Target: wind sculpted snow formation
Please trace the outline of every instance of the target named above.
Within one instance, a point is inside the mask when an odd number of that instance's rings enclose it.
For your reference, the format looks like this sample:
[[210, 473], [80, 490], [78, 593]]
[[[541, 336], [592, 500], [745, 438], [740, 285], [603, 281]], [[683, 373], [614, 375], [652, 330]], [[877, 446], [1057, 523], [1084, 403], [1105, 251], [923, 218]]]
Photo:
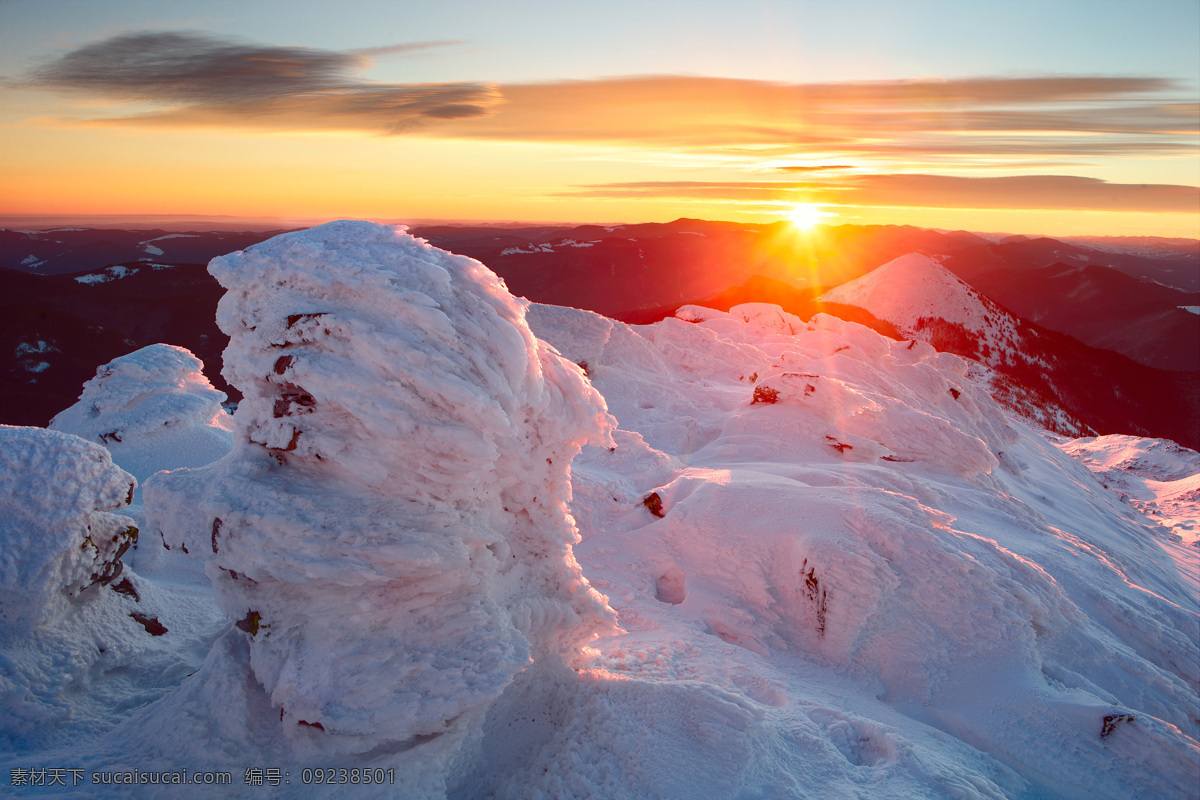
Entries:
[[[231, 421], [221, 405], [227, 396], [214, 389], [203, 373], [203, 363], [185, 348], [157, 343], [117, 358], [99, 368], [95, 377], [85, 383], [78, 402], [54, 417], [48, 428], [76, 435], [108, 448], [115, 462], [141, 482], [159, 470], [201, 466], [223, 456], [231, 448]], [[140, 503], [140, 492], [135, 492], [134, 503]]]
[[0, 474], [3, 478], [0, 509], [0, 619], [5, 632], [28, 633], [34, 626], [52, 623], [69, 613], [72, 602], [97, 585], [107, 585], [123, 571], [122, 557], [139, 535], [132, 518], [112, 512], [128, 505], [136, 484], [132, 476], [114, 465], [107, 450], [70, 435], [33, 428], [0, 426]]
[[450, 731], [468, 731], [515, 676], [534, 662], [574, 660], [586, 643], [614, 625], [606, 600], [586, 583], [570, 549], [577, 535], [569, 511], [569, 462], [585, 442], [608, 444], [610, 421], [602, 399], [576, 367], [533, 337], [524, 321], [525, 303], [510, 296], [496, 277], [476, 261], [442, 252], [391, 228], [363, 223], [332, 223], [216, 259], [209, 268], [228, 291], [218, 307], [218, 324], [232, 339], [225, 353], [225, 377], [245, 394], [234, 416], [236, 443], [231, 454], [205, 468], [161, 474], [146, 485], [146, 512], [167, 545], [207, 559], [218, 603], [249, 641], [251, 665], [284, 726], [343, 739], [340, 749], [406, 748]]

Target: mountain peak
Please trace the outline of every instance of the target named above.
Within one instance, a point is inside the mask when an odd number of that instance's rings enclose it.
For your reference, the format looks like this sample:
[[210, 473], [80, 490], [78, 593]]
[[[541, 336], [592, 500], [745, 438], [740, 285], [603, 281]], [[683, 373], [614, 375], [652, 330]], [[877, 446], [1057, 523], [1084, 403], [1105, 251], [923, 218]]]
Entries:
[[860, 307], [908, 332], [916, 330], [918, 319], [939, 317], [973, 331], [979, 331], [988, 326], [988, 321], [1001, 311], [977, 291], [946, 269], [937, 258], [919, 252], [915, 252], [895, 259], [856, 279], [827, 292], [821, 300]]

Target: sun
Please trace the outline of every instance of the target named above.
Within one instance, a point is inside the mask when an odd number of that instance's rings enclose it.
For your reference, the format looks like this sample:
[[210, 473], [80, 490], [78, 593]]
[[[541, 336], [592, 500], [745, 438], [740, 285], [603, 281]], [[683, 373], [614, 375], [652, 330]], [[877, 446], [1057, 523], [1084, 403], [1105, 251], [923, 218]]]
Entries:
[[835, 216], [829, 212], [821, 211], [819, 205], [807, 203], [795, 203], [785, 213], [793, 225], [800, 230], [809, 230], [822, 222], [825, 217]]

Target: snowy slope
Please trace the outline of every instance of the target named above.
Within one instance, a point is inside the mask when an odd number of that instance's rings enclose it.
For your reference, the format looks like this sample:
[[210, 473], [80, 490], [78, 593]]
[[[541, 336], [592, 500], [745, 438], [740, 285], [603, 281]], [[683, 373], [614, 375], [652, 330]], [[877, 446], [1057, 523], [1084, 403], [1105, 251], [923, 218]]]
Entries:
[[1061, 448], [1093, 471], [1105, 487], [1117, 493], [1121, 498], [1175, 533], [1184, 544], [1198, 549], [1200, 540], [1200, 454], [1167, 440], [1155, 440], [1127, 436], [1112, 435], [1068, 441]]
[[943, 267], [938, 258], [918, 253], [913, 253], [890, 261], [865, 275], [827, 292], [821, 299], [867, 309], [877, 317], [891, 322], [905, 334], [911, 335], [922, 329], [921, 320], [938, 318], [962, 326], [979, 340], [979, 347], [999, 351], [1010, 349], [1019, 336], [1020, 322], [1015, 316], [1001, 308]]
[[[205, 562], [227, 622], [195, 676], [195, 645], [208, 629], [196, 619], [189, 647], [180, 646], [173, 688], [151, 704], [121, 683], [113, 663], [72, 696], [53, 684], [16, 686], [69, 719], [101, 706], [67, 743], [48, 722], [7, 729], [15, 744], [0, 769], [64, 763], [87, 771], [74, 797], [211, 797], [212, 789], [93, 787], [89, 773], [105, 769], [228, 770], [241, 794], [266, 797], [637, 798], [949, 797], [986, 798], [1196, 797], [1200, 786], [1200, 603], [1191, 582], [1198, 552], [1098, 481], [1061, 446], [1023, 424], [970, 381], [966, 360], [823, 315], [806, 321], [761, 303], [722, 312], [690, 306], [654, 325], [630, 327], [592, 313], [516, 301], [483, 267], [374, 226], [341, 224], [279, 239], [213, 265], [232, 290], [220, 313], [233, 334], [231, 379], [249, 398], [234, 416], [236, 449], [207, 467], [152, 477], [146, 507], [151, 524], [172, 547], [138, 583], [152, 589]], [[303, 768], [382, 769], [382, 784], [305, 785]], [[394, 701], [408, 696], [424, 714], [437, 703], [459, 715], [413, 722]], [[246, 786], [253, 768], [278, 768], [278, 785]], [[606, 629], [596, 600], [614, 610], [619, 630]], [[528, 514], [550, 535], [531, 547]], [[0, 654], [21, 652], [26, 640], [8, 634]], [[525, 638], [532, 662], [514, 664]], [[1173, 464], [1200, 456], [1172, 449]]]
[[889, 262], [860, 277], [824, 294], [822, 300], [858, 307], [894, 325], [902, 334], [972, 359], [970, 380], [1034, 425], [1068, 436], [1095, 434], [1095, 429], [1082, 420], [1079, 410], [1088, 406], [1080, 401], [1078, 387], [1063, 387], [1076, 377], [1069, 374], [1076, 365], [1050, 345], [1039, 331], [986, 297], [946, 269], [937, 258], [913, 252]]

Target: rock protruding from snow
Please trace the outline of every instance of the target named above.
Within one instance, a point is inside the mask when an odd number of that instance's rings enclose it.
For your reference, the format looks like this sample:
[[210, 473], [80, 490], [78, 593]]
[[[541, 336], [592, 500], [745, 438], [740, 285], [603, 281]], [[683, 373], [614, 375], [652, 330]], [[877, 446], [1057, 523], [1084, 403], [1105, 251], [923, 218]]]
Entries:
[[227, 396], [214, 388], [203, 373], [203, 363], [185, 348], [157, 343], [117, 358], [98, 368], [95, 377], [85, 383], [79, 402], [55, 416], [48, 427], [106, 445], [114, 461], [142, 481], [158, 470], [200, 466], [221, 457], [232, 448], [232, 421], [221, 405]]
[[72, 601], [93, 586], [108, 584], [123, 570], [121, 558], [138, 537], [132, 518], [110, 512], [128, 505], [136, 484], [132, 476], [113, 464], [107, 450], [73, 435], [36, 428], [0, 426], [0, 624], [6, 634], [24, 635], [38, 625], [52, 622], [64, 613]]
[[525, 321], [526, 302], [512, 297], [498, 277], [473, 259], [448, 254], [389, 226], [340, 221], [281, 237], [212, 261], [210, 272], [229, 290], [218, 307], [218, 324], [232, 339], [224, 355], [225, 377], [245, 394], [234, 416], [236, 445], [228, 456], [204, 468], [159, 474], [146, 485], [146, 512], [169, 546], [208, 558], [218, 603], [250, 640], [251, 667], [289, 730], [359, 737], [363, 748], [387, 739], [415, 744], [452, 730], [464, 735], [516, 675], [534, 661], [554, 663], [577, 658], [584, 645], [615, 622], [605, 599], [585, 581], [571, 549], [578, 536], [568, 509], [571, 460], [585, 442], [611, 444], [606, 406], [579, 369], [532, 335]]

